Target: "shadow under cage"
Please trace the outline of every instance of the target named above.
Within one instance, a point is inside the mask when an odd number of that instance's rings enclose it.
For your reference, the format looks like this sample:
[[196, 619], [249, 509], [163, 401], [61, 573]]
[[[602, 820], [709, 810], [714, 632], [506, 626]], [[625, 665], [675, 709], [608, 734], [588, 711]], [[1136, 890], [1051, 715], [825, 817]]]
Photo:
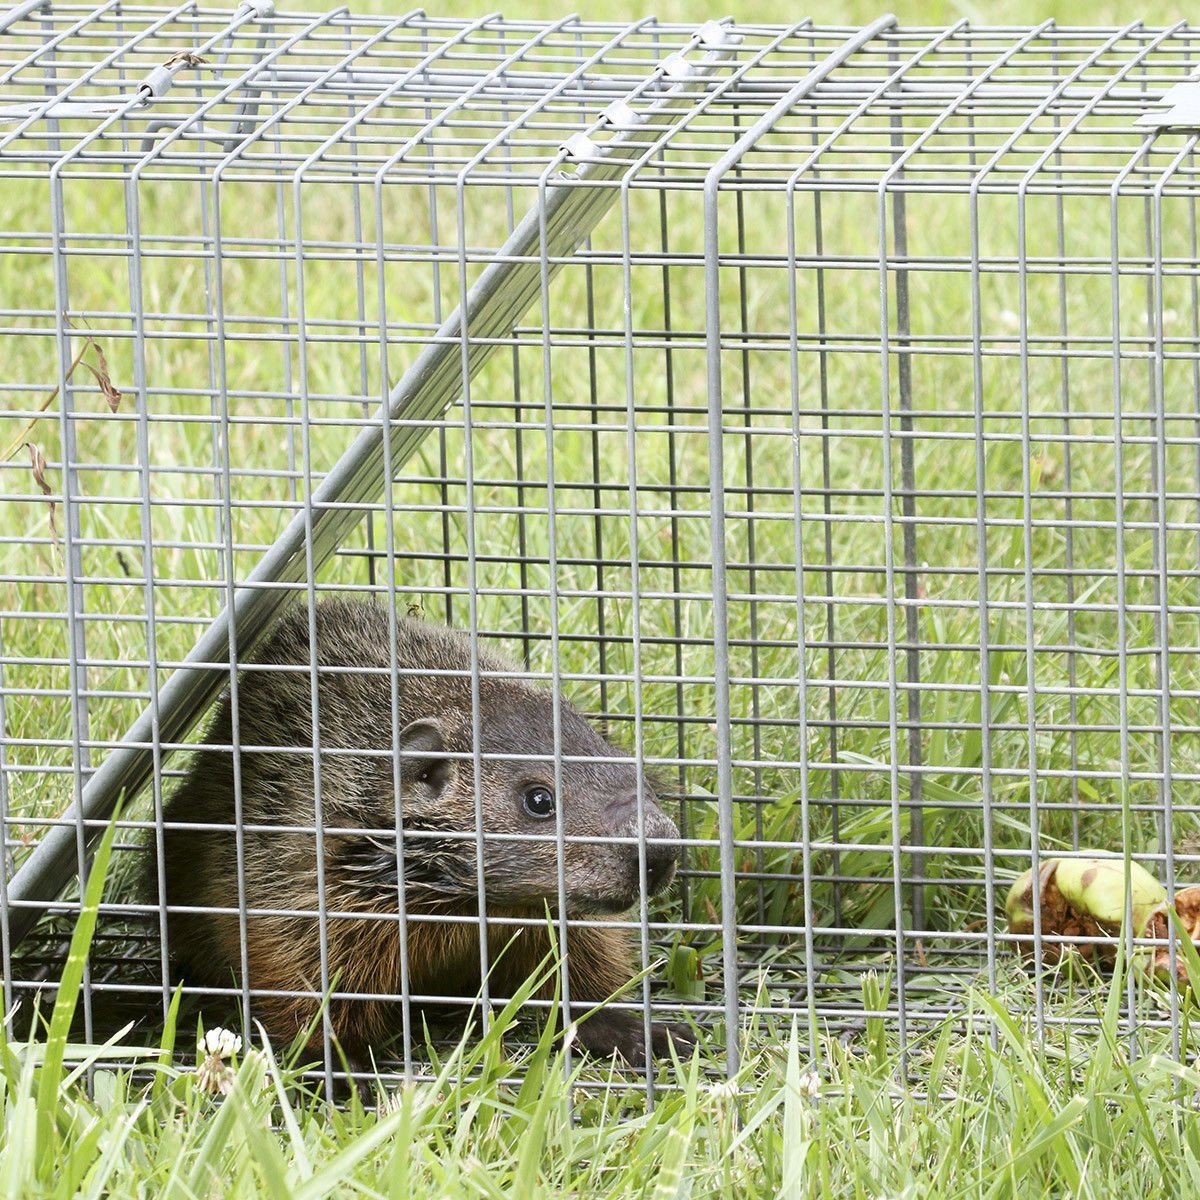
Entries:
[[[312, 795], [274, 818], [312, 850], [313, 877], [257, 909], [252, 820], [206, 829], [237, 849], [213, 913], [243, 932], [275, 915], [309, 955], [285, 993], [336, 1013], [384, 996], [397, 1002], [376, 1066], [420, 1071], [424, 999], [398, 986], [409, 945], [467, 940], [485, 975], [497, 953], [479, 926], [505, 907], [514, 833], [493, 823], [485, 781], [521, 753], [492, 752], [488, 688], [539, 689], [552, 718], [540, 776], [560, 785], [587, 766], [625, 770], [623, 824], [579, 832], [569, 788], [528, 849], [557, 864], [555, 887], [509, 922], [565, 944], [567, 965], [528, 1006], [549, 1010], [569, 997], [573, 928], [625, 931], [631, 984], [610, 1011], [685, 1023], [736, 1068], [740, 1036], [797, 1019], [811, 1052], [881, 1016], [906, 1045], [975, 989], [1024, 998], [1038, 1026], [1096, 1017], [1060, 1006], [1038, 926], [1028, 979], [1002, 914], [1011, 881], [1054, 857], [1132, 854], [1172, 891], [1200, 876], [1194, 790], [1200, 757], [1200, 316], [1197, 229], [1200, 33], [1179, 28], [904, 29], [887, 15], [866, 27], [513, 21], [279, 13], [262, 0], [232, 9], [26, 3], [0, 10], [0, 394], [0, 808], [6, 859], [0, 914], [6, 1012], [55, 987], [93, 843], [124, 796], [116, 854], [82, 991], [84, 1037], [138, 1011], [161, 1018], [181, 976], [163, 882], [147, 897], [135, 883], [180, 823], [171, 796], [220, 760], [240, 782], [258, 759], [304, 759]], [[394, 704], [417, 685], [469, 697], [455, 777], [464, 789], [438, 834], [471, 847], [470, 904], [457, 913], [404, 910], [420, 829], [404, 830], [404, 738], [357, 744], [354, 720], [323, 747], [320, 708], [340, 704], [339, 676], [370, 675]], [[384, 659], [313, 670], [311, 651], [331, 601], [382, 605]], [[384, 841], [398, 908], [382, 914], [329, 891], [324, 847]], [[371, 987], [339, 991], [338, 925], [375, 915], [399, 949]], [[621, 914], [580, 911], [575, 863], [611, 850], [636, 865], [638, 885]], [[184, 986], [187, 1002], [247, 1028], [278, 992], [233, 969], [224, 985]], [[395, 783], [382, 818], [357, 830], [328, 827], [323, 792], [358, 787], [369, 764]], [[403, 629], [460, 629], [463, 664], [398, 659]], [[244, 738], [240, 693], [309, 728], [309, 741]], [[1176, 993], [1131, 994], [1129, 1019], [1180, 1027]], [[609, 737], [606, 751], [580, 751], [556, 692]], [[282, 619], [301, 639], [297, 658], [256, 662]], [[662, 843], [679, 856], [673, 885], [652, 886]], [[325, 1039], [326, 1076], [343, 1066]]]

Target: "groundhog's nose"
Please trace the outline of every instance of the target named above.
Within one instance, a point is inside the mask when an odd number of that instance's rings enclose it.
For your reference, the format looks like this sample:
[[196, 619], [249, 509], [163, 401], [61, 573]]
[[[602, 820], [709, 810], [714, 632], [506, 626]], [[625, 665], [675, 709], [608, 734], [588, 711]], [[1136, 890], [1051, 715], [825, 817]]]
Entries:
[[664, 889], [673, 879], [678, 859], [678, 847], [660, 844], [647, 846], [646, 853], [647, 893], [653, 895]]
[[[647, 842], [645, 850], [647, 893], [654, 894], [666, 887], [672, 880], [679, 857], [679, 849], [675, 843], [679, 834], [675, 824], [659, 807], [653, 798], [646, 796], [642, 806], [642, 827]], [[636, 836], [639, 831], [638, 798], [636, 793], [631, 793], [614, 803], [611, 815], [616, 832], [623, 836]], [[636, 848], [632, 848], [636, 860]]]

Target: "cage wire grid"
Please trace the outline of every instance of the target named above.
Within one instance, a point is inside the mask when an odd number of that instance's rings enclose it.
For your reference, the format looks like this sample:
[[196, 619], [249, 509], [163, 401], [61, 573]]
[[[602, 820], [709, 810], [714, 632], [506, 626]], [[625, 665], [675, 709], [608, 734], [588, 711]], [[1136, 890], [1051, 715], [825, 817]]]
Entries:
[[[137, 1005], [164, 1012], [172, 987], [165, 913], [130, 895], [135, 859], [162, 851], [162, 808], [205, 730], [204, 715], [286, 604], [361, 594], [469, 631], [476, 691], [482, 648], [496, 645], [628, 745], [679, 826], [682, 857], [675, 889], [628, 914], [642, 968], [666, 959], [622, 1002], [635, 1012], [690, 1014], [737, 1067], [736, 1027], [799, 1013], [812, 1050], [882, 1015], [904, 1044], [962, 1004], [967, 987], [1026, 995], [1037, 1030], [1095, 1022], [1036, 961], [1026, 985], [1000, 910], [1009, 881], [1052, 854], [1129, 851], [1172, 890], [1195, 879], [1200, 538], [1200, 303], [1197, 291], [1197, 33], [1189, 28], [903, 28], [887, 15], [864, 28], [556, 21], [279, 13], [262, 1], [232, 9], [26, 3], [0, 10], [0, 327], [5, 335], [0, 503], [0, 809], [6, 857], [0, 914], [5, 1010], [54, 986], [93, 841], [122, 794], [130, 796], [80, 1006], [88, 1038]], [[1127, 1026], [1182, 1028], [1176, 996], [1131, 994]], [[413, 1073], [418, 995], [404, 995], [394, 1062]], [[217, 990], [246, 1021], [262, 997], [245, 984]], [[319, 871], [318, 937], [337, 920]], [[318, 755], [317, 822], [297, 827], [323, 846]], [[230, 907], [247, 920], [241, 867]], [[555, 780], [573, 757], [556, 742]], [[573, 836], [556, 821], [558, 861]]]

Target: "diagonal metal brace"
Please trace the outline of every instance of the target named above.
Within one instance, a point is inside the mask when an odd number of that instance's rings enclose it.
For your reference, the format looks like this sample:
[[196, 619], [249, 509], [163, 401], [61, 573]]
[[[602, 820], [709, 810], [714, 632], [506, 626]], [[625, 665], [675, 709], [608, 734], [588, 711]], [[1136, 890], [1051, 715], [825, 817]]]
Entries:
[[1169, 88], [1156, 100], [1156, 107], [1140, 115], [1133, 124], [1137, 127], [1157, 132], [1200, 129], [1200, 80], [1189, 80]]
[[[588, 154], [575, 156], [565, 147], [558, 161], [580, 164], [568, 181], [561, 178], [545, 187], [543, 203], [529, 210], [469, 292], [464, 303], [449, 316], [391, 392], [376, 421], [362, 431], [314, 491], [311, 500], [311, 560], [314, 571], [327, 561], [362, 518], [361, 504], [374, 502], [428, 433], [428, 427], [397, 424], [390, 432], [390, 462], [385, 457], [383, 422], [426, 422], [443, 416], [464, 390], [463, 341], [467, 343], [466, 375], [475, 375], [502, 339], [507, 339], [540, 292], [544, 259], [552, 275], [581, 244], [620, 194], [618, 188], [591, 185], [617, 181], [637, 168], [654, 138], [648, 131], [693, 107], [707, 80], [729, 58], [740, 39], [728, 25], [711, 22], [698, 31], [686, 53], [702, 51], [687, 71], [663, 65], [629, 99], [642, 104], [643, 121], [622, 129], [601, 118], [589, 132]], [[241, 654], [252, 650], [293, 595], [277, 585], [307, 578], [306, 513], [300, 511], [262, 558], [160, 691], [157, 705], [146, 708], [84, 786], [80, 797], [55, 822], [6, 886], [12, 944], [21, 940], [76, 873], [80, 839], [96, 840], [101, 829], [85, 827], [108, 819], [121, 797], [131, 798], [151, 780], [156, 744], [180, 742], [216, 697], [227, 678], [231, 635]]]

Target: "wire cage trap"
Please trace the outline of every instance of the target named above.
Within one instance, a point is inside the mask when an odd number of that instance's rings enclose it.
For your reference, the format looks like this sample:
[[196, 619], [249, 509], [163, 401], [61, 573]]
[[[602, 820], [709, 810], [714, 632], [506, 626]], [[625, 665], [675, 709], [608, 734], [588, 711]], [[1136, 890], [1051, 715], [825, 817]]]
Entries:
[[[53, 985], [92, 841], [125, 795], [120, 848], [82, 998], [87, 1032], [113, 997], [166, 1006], [172, 987], [162, 913], [122, 886], [155, 842], [209, 708], [287, 606], [352, 594], [470, 631], [473, 653], [494, 645], [629, 746], [678, 826], [681, 861], [674, 890], [628, 915], [643, 966], [666, 960], [624, 1000], [630, 1008], [690, 1014], [730, 1051], [748, 1014], [800, 1015], [813, 1043], [881, 1011], [903, 1040], [958, 1007], [967, 984], [998, 990], [1019, 970], [1000, 910], [1010, 880], [1050, 855], [1130, 851], [1171, 889], [1196, 871], [1200, 406], [1196, 143], [1200, 39], [1192, 29], [902, 28], [889, 16], [861, 28], [504, 21], [277, 13], [263, 0], [233, 9], [30, 3], [0, 9], [0, 320], [4, 338], [0, 560], [0, 810], [7, 856], [0, 912], [6, 1010]], [[1048, 981], [1036, 966], [1031, 1004], [1040, 1027], [1062, 1020]], [[891, 982], [870, 1002], [859, 979], [872, 968]], [[1174, 994], [1149, 1020], [1179, 1024]]]

